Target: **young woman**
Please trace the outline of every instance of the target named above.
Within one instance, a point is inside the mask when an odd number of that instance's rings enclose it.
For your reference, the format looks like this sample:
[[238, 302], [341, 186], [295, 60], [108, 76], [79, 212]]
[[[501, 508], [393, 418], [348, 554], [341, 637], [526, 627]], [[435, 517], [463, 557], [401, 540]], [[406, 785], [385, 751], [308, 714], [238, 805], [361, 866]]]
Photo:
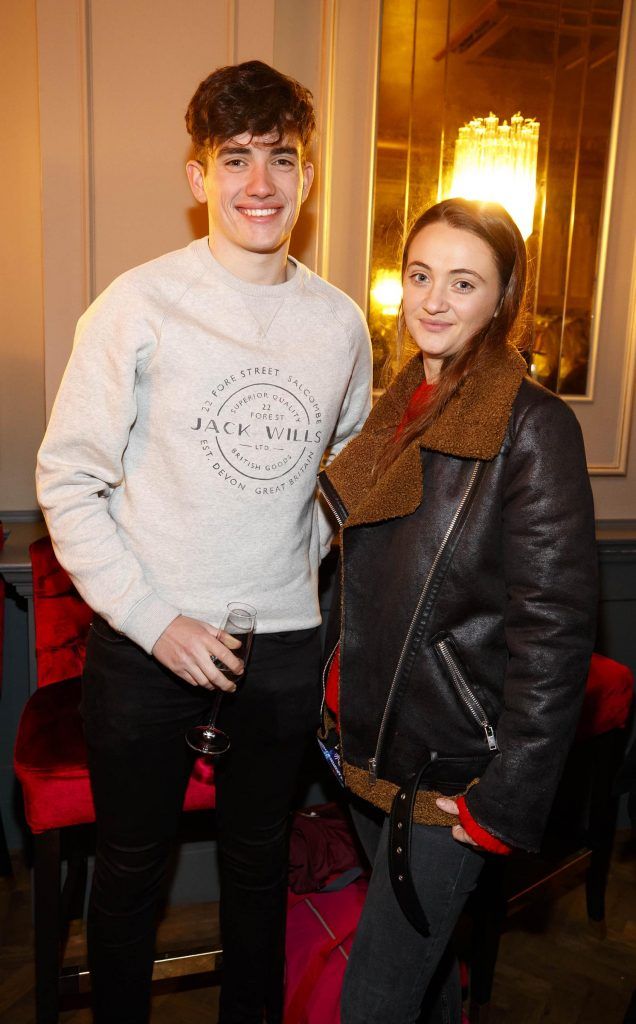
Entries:
[[345, 782], [354, 797], [354, 817], [374, 871], [344, 982], [342, 1024], [409, 1024], [418, 1020], [460, 1021], [461, 1003], [456, 966], [447, 948], [454, 925], [487, 855], [538, 847], [577, 719], [592, 647], [596, 610], [596, 565], [593, 508], [580, 429], [568, 405], [530, 380], [518, 349], [526, 274], [525, 242], [508, 214], [499, 205], [454, 199], [433, 206], [416, 221], [405, 243], [400, 337], [408, 334], [418, 350], [376, 405], [362, 432], [320, 477], [323, 492], [341, 523], [341, 606], [332, 617], [325, 734], [337, 723]]

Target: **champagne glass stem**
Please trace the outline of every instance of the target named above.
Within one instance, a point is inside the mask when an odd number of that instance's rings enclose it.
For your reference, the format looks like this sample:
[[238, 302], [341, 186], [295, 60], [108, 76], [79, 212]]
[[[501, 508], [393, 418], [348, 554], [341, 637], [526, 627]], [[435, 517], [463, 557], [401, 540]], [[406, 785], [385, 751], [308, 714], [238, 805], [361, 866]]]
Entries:
[[[214, 756], [225, 753], [230, 747], [230, 739], [222, 730], [218, 729], [216, 723], [224, 690], [216, 687], [211, 695], [207, 721], [202, 725], [194, 726], [187, 730], [185, 736], [186, 743], [197, 753]], [[227, 614], [218, 632], [224, 631], [239, 642], [232, 649], [239, 654], [245, 666], [248, 661], [255, 629], [256, 611], [253, 607], [242, 602], [231, 602], [227, 607]], [[237, 682], [241, 676], [226, 667], [222, 660], [211, 654], [212, 662], [229, 681]]]
[[206, 723], [206, 727], [214, 731], [216, 727], [216, 722], [220, 708], [223, 692], [220, 688], [216, 688], [212, 698], [212, 702], [208, 719]]

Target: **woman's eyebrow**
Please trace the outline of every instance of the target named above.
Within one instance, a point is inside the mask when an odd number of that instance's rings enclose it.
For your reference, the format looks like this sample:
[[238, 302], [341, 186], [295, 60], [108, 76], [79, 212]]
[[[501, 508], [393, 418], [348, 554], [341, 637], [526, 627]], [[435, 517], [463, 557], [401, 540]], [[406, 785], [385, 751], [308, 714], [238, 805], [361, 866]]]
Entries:
[[468, 268], [458, 268], [450, 271], [451, 274], [459, 274], [470, 275], [478, 278], [479, 280], [484, 281], [483, 277], [476, 271]]
[[[484, 281], [483, 277], [476, 271], [468, 268], [458, 268], [450, 270], [449, 274], [457, 274], [470, 275], [475, 277], [482, 281]], [[428, 271], [431, 270], [430, 266], [423, 262], [415, 259], [408, 264], [407, 269], [414, 267], [420, 267]]]

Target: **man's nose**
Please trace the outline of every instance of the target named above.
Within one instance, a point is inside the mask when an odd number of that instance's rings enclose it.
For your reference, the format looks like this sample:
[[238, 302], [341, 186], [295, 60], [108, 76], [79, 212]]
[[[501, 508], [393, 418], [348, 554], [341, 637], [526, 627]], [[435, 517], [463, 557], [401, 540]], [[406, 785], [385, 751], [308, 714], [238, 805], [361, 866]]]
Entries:
[[252, 168], [246, 188], [247, 194], [263, 198], [272, 195], [275, 189], [271, 175], [267, 166], [255, 164]]

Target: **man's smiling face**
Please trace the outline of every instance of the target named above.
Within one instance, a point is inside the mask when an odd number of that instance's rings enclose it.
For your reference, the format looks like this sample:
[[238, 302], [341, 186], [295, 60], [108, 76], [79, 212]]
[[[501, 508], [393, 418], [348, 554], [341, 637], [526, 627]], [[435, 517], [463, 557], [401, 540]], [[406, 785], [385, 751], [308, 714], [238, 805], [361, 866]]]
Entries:
[[300, 139], [288, 136], [278, 139], [276, 132], [253, 137], [247, 132], [219, 144], [208, 156], [205, 168], [194, 160], [188, 164], [188, 176], [195, 198], [208, 204], [211, 248], [223, 264], [231, 266], [242, 253], [275, 253], [288, 244], [302, 204], [308, 193], [313, 179], [313, 166], [303, 160]]

